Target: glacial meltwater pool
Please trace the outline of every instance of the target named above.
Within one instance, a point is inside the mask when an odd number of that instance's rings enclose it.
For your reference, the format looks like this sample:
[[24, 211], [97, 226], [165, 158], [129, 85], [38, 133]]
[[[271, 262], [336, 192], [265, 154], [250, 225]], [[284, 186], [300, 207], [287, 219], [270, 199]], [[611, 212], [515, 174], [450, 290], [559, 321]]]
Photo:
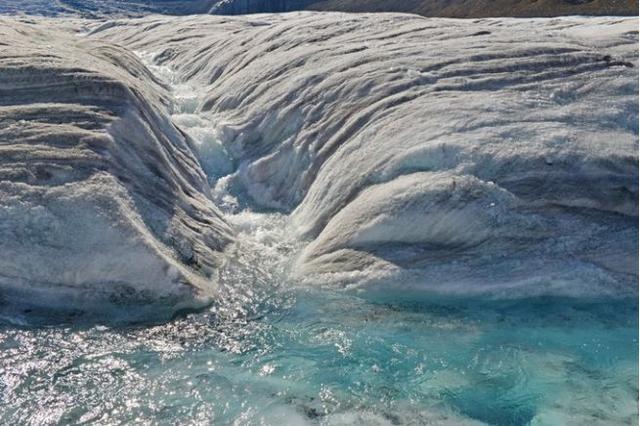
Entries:
[[[268, 283], [235, 267], [236, 285], [224, 290], [225, 297], [205, 312], [192, 313], [161, 325], [116, 326], [95, 325], [53, 326], [1, 325], [0, 330], [0, 415], [5, 425], [92, 424], [340, 425], [465, 424], [522, 425], [612, 425], [637, 423], [638, 371], [638, 316], [636, 300], [545, 297], [493, 300], [489, 298], [415, 295], [401, 299], [368, 298], [341, 290], [298, 287], [278, 281], [283, 262], [273, 260], [287, 258], [287, 247], [267, 243], [259, 252], [272, 280]], [[255, 270], [259, 259], [243, 259]]]

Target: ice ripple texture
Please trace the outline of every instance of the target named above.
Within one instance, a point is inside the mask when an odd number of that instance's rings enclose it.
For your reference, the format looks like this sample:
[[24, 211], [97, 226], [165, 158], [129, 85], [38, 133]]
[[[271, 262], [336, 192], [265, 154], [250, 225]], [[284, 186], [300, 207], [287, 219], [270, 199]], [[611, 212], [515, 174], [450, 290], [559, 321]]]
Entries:
[[225, 263], [250, 247], [237, 239], [221, 211], [275, 211], [287, 216], [286, 232], [303, 242], [289, 269], [292, 284], [401, 292], [411, 290], [495, 297], [627, 295], [636, 293], [637, 267], [637, 20], [605, 18], [448, 20], [389, 14], [296, 13], [233, 18], [208, 16], [158, 17], [101, 22], [6, 18], [2, 24], [2, 175], [0, 283], [6, 307], [67, 309], [72, 314], [121, 308], [119, 315], [164, 316], [203, 306], [215, 299]]
[[[208, 195], [208, 181], [190, 147], [190, 140], [172, 123], [169, 114], [170, 96], [166, 89], [132, 53], [121, 47], [77, 37], [71, 30], [33, 21], [0, 20], [0, 302], [6, 309], [65, 311], [69, 314], [88, 312], [142, 319], [155, 316], [167, 318], [178, 310], [207, 305], [215, 292], [217, 270], [224, 260], [221, 253], [232, 238], [232, 231]], [[121, 306], [119, 315], [111, 310]]]
[[[90, 35], [149, 54], [153, 63], [174, 73], [174, 80], [199, 88], [189, 113], [214, 125], [216, 141], [235, 170], [212, 182], [214, 194], [234, 194], [237, 208], [276, 210], [290, 216], [292, 231], [308, 243], [291, 270], [298, 281], [372, 289], [422, 289], [427, 291], [497, 296], [634, 294], [637, 277], [637, 178], [638, 104], [636, 19], [601, 18], [448, 20], [389, 14], [331, 14], [297, 13], [240, 18], [202, 17], [174, 18], [152, 17], [140, 20], [111, 22], [93, 29]], [[199, 155], [203, 164], [210, 163], [207, 153]]]

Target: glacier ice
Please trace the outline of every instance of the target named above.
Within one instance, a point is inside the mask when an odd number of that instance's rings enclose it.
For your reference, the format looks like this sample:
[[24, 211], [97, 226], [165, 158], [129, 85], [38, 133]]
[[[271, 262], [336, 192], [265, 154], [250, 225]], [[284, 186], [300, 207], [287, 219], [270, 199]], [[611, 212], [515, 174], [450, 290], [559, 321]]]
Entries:
[[[217, 275], [231, 254], [226, 250], [238, 231], [219, 209], [228, 195], [240, 201], [223, 207], [236, 216], [242, 208], [286, 214], [291, 232], [304, 244], [290, 271], [299, 283], [352, 285], [356, 288], [418, 289], [494, 295], [601, 293], [634, 293], [637, 276], [638, 154], [637, 18], [487, 19], [465, 21], [393, 14], [296, 13], [234, 17], [202, 16], [119, 19], [106, 22], [3, 19], [0, 29], [0, 138], [3, 155], [0, 164], [0, 289], [11, 302], [98, 310], [110, 304], [167, 305], [171, 311], [200, 306], [215, 297]], [[192, 88], [179, 103], [176, 87]], [[73, 33], [79, 25], [86, 33]]]
[[210, 302], [215, 293], [217, 269], [223, 261], [222, 252], [234, 234], [209, 197], [207, 179], [192, 151], [192, 141], [170, 122], [168, 93], [132, 53], [113, 45], [94, 41], [36, 23], [2, 20], [0, 26], [0, 285], [3, 305], [45, 309], [98, 312], [120, 305], [127, 305], [132, 317], [165, 316], [181, 309], [198, 307]]
[[457, 0], [438, 1], [426, 0], [397, 1], [392, 0], [148, 0], [1, 0], [0, 5], [0, 14], [32, 14], [48, 16], [75, 16], [107, 18], [117, 16], [141, 16], [156, 13], [178, 15], [205, 13], [228, 15], [285, 12], [301, 10], [356, 12], [383, 12], [412, 13], [433, 17], [472, 18], [504, 16], [521, 17], [579, 15], [616, 15], [633, 16], [637, 14], [638, 0], [613, 1], [609, 0], [544, 0], [533, 2], [523, 2], [519, 0], [481, 1], [474, 2]]
[[[299, 237], [311, 240], [298, 259], [294, 272], [300, 279], [322, 274], [319, 282], [352, 280], [360, 284], [376, 282], [463, 289], [506, 289], [518, 282], [525, 293], [586, 291], [633, 292], [637, 268], [637, 143], [638, 137], [637, 18], [488, 19], [463, 21], [393, 14], [334, 14], [295, 13], [234, 18], [208, 17], [171, 18], [153, 17], [96, 27], [90, 35], [153, 54], [154, 63], [173, 69], [180, 81], [202, 87], [197, 114], [217, 124], [217, 135], [237, 168], [220, 183], [251, 200], [254, 206], [288, 213]], [[168, 37], [176, 30], [181, 37]]]

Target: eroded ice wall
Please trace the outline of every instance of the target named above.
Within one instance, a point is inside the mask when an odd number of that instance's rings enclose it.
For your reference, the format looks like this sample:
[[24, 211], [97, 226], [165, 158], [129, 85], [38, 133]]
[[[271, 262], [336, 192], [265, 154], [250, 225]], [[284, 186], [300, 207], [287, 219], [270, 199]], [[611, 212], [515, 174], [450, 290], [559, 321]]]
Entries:
[[131, 318], [165, 317], [178, 310], [203, 306], [215, 295], [216, 272], [223, 260], [221, 253], [232, 238], [232, 232], [208, 196], [207, 180], [190, 146], [191, 142], [171, 122], [168, 115], [170, 101], [166, 91], [132, 53], [120, 47], [80, 37], [49, 21], [24, 21], [0, 19], [0, 303], [5, 307], [103, 313], [118, 307]]

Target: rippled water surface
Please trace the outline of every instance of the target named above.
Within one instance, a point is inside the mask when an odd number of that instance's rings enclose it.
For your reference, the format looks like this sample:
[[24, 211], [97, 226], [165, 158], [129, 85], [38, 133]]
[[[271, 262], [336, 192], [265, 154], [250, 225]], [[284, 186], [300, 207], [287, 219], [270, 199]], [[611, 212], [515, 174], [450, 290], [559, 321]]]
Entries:
[[341, 292], [285, 289], [274, 285], [263, 291], [246, 289], [236, 293], [225, 307], [219, 305], [206, 312], [192, 314], [163, 325], [112, 328], [99, 325], [88, 326], [20, 327], [4, 325], [0, 330], [0, 415], [4, 424], [53, 424], [82, 423], [117, 424], [176, 424], [180, 422], [227, 424], [459, 424], [463, 423], [516, 424], [634, 424], [637, 416], [637, 309], [635, 301], [547, 299], [481, 302], [460, 299], [398, 303], [373, 302]]

